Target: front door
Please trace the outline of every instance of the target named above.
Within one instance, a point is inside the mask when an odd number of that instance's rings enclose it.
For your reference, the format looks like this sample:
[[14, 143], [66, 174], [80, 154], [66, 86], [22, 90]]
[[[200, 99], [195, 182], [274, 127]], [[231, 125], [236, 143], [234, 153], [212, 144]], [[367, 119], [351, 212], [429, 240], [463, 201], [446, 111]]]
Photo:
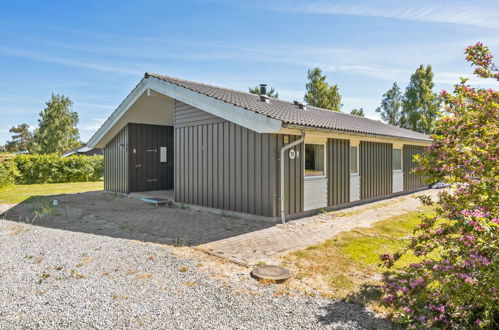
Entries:
[[139, 124], [130, 124], [129, 134], [130, 148], [130, 192], [173, 189], [173, 127], [166, 126]]

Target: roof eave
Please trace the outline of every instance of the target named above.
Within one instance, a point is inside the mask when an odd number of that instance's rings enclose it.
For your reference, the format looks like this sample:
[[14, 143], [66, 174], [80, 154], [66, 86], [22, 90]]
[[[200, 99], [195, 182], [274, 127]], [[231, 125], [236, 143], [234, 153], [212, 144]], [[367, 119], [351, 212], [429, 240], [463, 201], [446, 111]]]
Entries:
[[407, 141], [415, 141], [429, 145], [432, 143], [432, 139], [420, 139], [403, 137], [391, 135], [373, 134], [366, 133], [353, 131], [349, 130], [343, 130], [337, 129], [323, 128], [312, 126], [293, 124], [284, 123], [283, 128], [302, 130], [303, 129], [311, 131], [316, 131], [328, 133], [335, 133], [347, 135], [354, 135], [359, 136], [372, 137], [384, 139], [389, 139], [394, 140], [392, 139]]
[[153, 76], [146, 75], [90, 139], [86, 145], [92, 148], [103, 147], [102, 142], [106, 135], [142, 94], [148, 89], [152, 90], [205, 111], [226, 120], [230, 121], [259, 133], [277, 133], [282, 127], [283, 122], [279, 120], [267, 116], [203, 94], [189, 89], [163, 80]]

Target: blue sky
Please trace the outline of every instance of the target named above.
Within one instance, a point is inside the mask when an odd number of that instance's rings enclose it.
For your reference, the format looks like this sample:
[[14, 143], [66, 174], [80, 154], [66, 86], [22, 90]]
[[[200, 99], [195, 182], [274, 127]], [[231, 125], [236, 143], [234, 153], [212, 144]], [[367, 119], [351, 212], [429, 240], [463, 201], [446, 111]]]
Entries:
[[[271, 0], [233, 1], [205, 1], [201, 0], [167, 1], [1, 1], [0, 11], [0, 144], [10, 139], [9, 127], [24, 122], [36, 127], [39, 112], [52, 93], [65, 95], [71, 98], [80, 117], [79, 127], [82, 141], [86, 141], [148, 71], [243, 90], [264, 82], [276, 88], [283, 99], [303, 99], [307, 69], [318, 66], [327, 74], [329, 81], [339, 85], [343, 100], [343, 111], [348, 112], [353, 108], [363, 107], [368, 117], [376, 118], [375, 109], [379, 104], [382, 95], [395, 81], [404, 89], [411, 74], [419, 64], [432, 64], [435, 74], [436, 90], [450, 89], [460, 76], [469, 76], [472, 70], [463, 58], [463, 48], [477, 41], [484, 41], [499, 57], [499, 1], [275, 1]], [[471, 80], [472, 84], [486, 85], [483, 81]]]

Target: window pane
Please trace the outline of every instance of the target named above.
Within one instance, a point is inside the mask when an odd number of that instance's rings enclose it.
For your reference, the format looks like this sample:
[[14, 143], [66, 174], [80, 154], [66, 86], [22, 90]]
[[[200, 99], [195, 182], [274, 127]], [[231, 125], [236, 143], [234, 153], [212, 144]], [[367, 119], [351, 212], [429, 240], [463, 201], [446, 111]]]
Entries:
[[402, 170], [401, 153], [401, 149], [393, 149], [393, 170]]
[[305, 144], [305, 176], [324, 176], [325, 174], [324, 167], [325, 169], [324, 158], [324, 145], [314, 144]]
[[357, 148], [356, 146], [352, 146], [351, 148], [350, 146], [350, 173], [358, 173], [358, 169], [357, 152]]

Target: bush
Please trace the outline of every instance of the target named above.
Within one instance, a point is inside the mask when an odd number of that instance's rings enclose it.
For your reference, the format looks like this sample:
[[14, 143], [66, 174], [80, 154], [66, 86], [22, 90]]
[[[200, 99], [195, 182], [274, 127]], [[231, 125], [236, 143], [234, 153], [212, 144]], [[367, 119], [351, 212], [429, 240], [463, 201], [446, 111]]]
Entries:
[[103, 156], [87, 156], [75, 155], [63, 158], [56, 154], [48, 154], [46, 155], [18, 155], [11, 159], [2, 163], [0, 167], [0, 187], [13, 183], [22, 184], [49, 183], [81, 182], [90, 181], [97, 181], [102, 179], [103, 171]]
[[[460, 84], [455, 85], [453, 94], [442, 92], [445, 106], [442, 118], [437, 121], [434, 141], [425, 154], [420, 155], [416, 160], [421, 166], [414, 170], [427, 181], [441, 181], [450, 183], [455, 189], [440, 192], [436, 206], [436, 216], [423, 217], [415, 236], [409, 243], [405, 251], [398, 252], [394, 255], [385, 254], [381, 257], [389, 268], [405, 253], [411, 253], [420, 259], [386, 281], [384, 302], [394, 309], [397, 320], [412, 328], [437, 329], [467, 329], [478, 328], [497, 329], [499, 317], [499, 297], [497, 287], [499, 276], [499, 155], [499, 91], [469, 87], [464, 78]], [[474, 73], [481, 77], [499, 80], [499, 70], [493, 63], [488, 48], [479, 43], [466, 49], [467, 59], [477, 66]], [[429, 197], [423, 197], [422, 201], [429, 205], [434, 204]]]
[[7, 161], [5, 161], [0, 163], [0, 188], [10, 185], [15, 184], [17, 179], [19, 175], [17, 168], [13, 162]]

